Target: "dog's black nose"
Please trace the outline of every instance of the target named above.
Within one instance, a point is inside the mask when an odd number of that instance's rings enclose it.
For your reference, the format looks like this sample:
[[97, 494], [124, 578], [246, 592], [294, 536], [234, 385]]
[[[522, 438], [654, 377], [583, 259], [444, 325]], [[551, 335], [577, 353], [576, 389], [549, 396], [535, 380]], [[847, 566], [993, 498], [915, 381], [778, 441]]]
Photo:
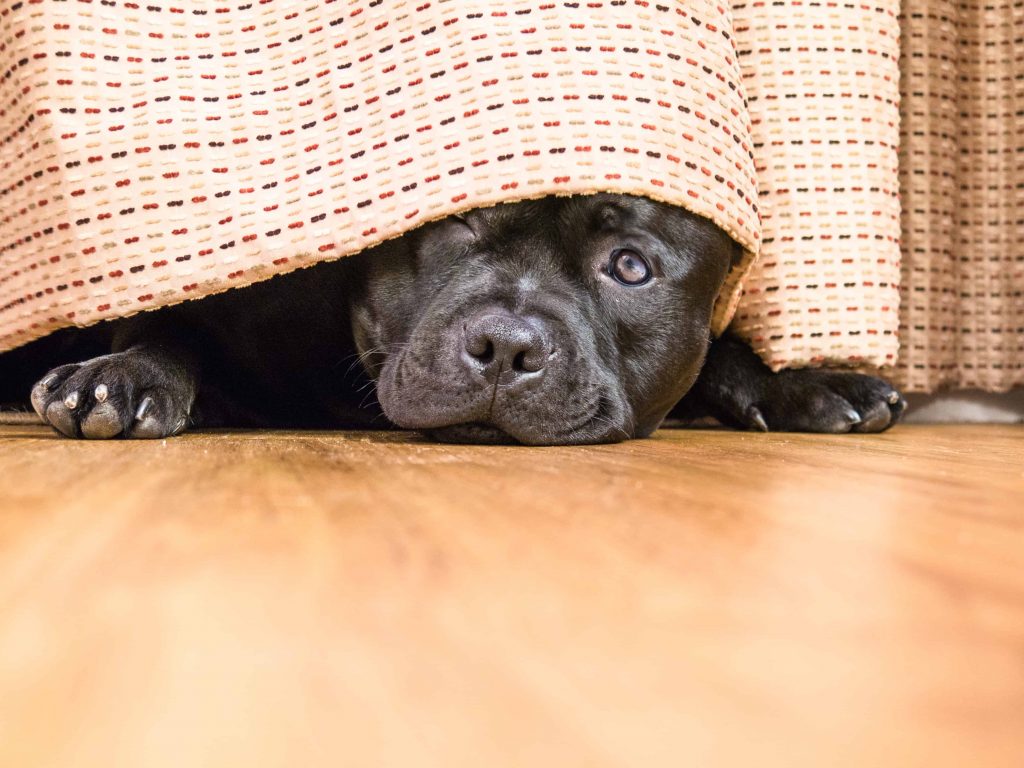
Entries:
[[507, 313], [489, 313], [477, 317], [467, 324], [465, 330], [465, 361], [489, 377], [500, 375], [516, 379], [522, 375], [539, 372], [544, 368], [548, 358], [548, 346], [542, 331], [526, 320]]

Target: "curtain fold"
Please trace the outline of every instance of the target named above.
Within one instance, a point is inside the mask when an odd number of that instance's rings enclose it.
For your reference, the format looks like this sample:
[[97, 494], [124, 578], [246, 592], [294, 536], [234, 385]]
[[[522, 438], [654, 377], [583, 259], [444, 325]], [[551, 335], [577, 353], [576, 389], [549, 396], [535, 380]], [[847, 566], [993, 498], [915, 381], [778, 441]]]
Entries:
[[747, 93], [763, 229], [761, 255], [747, 278], [732, 327], [774, 369], [824, 365], [892, 368], [898, 352], [900, 256], [900, 205], [898, 191], [899, 89], [899, 0], [876, 0], [872, 4], [809, 3], [802, 0], [736, 0], [733, 5], [737, 52]]
[[985, 5], [959, 0], [904, 0], [902, 16], [900, 185], [903, 209], [901, 281], [900, 350], [895, 379], [909, 392], [970, 387], [1001, 392], [1024, 383], [1024, 4], [1016, 0], [997, 0]]

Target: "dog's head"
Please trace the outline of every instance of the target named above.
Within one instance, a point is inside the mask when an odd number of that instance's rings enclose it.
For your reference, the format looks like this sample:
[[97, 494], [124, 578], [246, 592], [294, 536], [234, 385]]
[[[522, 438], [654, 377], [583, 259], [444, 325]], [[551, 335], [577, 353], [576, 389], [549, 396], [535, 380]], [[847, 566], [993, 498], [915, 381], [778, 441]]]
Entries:
[[606, 442], [649, 435], [695, 381], [707, 349], [712, 306], [739, 248], [714, 224], [685, 210], [636, 197], [602, 194], [519, 202], [474, 211], [427, 225], [366, 261], [366, 280], [354, 301], [352, 316], [357, 347], [377, 383], [379, 400], [387, 417], [401, 427], [422, 430], [441, 440], [464, 442], [519, 442], [529, 444], [569, 444]]

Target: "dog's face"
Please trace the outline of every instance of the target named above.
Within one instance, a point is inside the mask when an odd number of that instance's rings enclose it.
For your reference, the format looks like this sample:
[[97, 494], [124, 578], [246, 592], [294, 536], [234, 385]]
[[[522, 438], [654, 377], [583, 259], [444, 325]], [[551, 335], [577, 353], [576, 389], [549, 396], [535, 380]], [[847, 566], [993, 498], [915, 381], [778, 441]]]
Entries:
[[708, 343], [712, 306], [739, 248], [717, 226], [681, 209], [635, 197], [603, 194], [513, 203], [475, 211], [428, 225], [366, 262], [365, 283], [354, 301], [352, 317], [357, 346], [378, 387], [378, 398], [388, 418], [401, 427], [422, 430], [441, 440], [464, 442], [519, 442], [527, 444], [572, 444], [606, 442], [649, 435], [697, 378]]

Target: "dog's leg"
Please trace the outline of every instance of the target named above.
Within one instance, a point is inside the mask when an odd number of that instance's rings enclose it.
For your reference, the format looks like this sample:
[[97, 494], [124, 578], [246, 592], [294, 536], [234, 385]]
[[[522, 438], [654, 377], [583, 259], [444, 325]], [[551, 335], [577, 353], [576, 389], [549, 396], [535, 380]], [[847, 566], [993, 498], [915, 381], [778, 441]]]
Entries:
[[697, 382], [672, 413], [674, 417], [685, 419], [713, 416], [726, 425], [751, 430], [831, 433], [856, 432], [881, 432], [897, 422], [907, 405], [898, 391], [881, 378], [853, 373], [816, 369], [784, 370], [774, 374], [746, 344], [727, 334], [712, 342]]
[[165, 322], [154, 322], [151, 318], [143, 317], [133, 322], [123, 322], [113, 338], [112, 353], [80, 363], [61, 366], [48, 372], [32, 389], [31, 402], [40, 417], [65, 436], [74, 438], [105, 439], [118, 437], [139, 438], [162, 438], [180, 433], [188, 426], [199, 383], [199, 358], [182, 342], [189, 336], [172, 330]]

